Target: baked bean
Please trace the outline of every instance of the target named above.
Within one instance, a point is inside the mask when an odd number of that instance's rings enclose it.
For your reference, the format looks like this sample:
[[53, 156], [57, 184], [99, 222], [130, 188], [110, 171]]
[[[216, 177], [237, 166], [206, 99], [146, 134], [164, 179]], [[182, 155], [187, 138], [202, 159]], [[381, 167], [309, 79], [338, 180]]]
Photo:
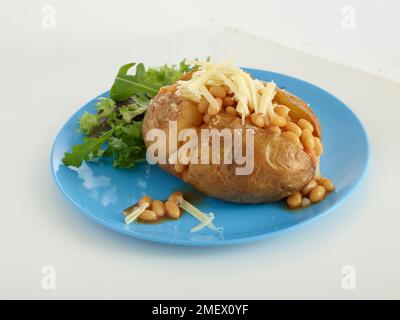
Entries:
[[211, 105], [208, 107], [207, 114], [209, 114], [211, 116], [215, 115], [221, 110], [217, 109], [214, 109]]
[[199, 103], [198, 102], [197, 110], [201, 113], [206, 113], [209, 106], [209, 104], [207, 100], [203, 98], [202, 97]]
[[335, 189], [334, 185], [330, 179], [326, 178], [323, 178], [318, 180], [319, 184], [325, 188], [327, 190], [325, 191], [331, 192]]
[[272, 126], [282, 127], [286, 125], [287, 121], [285, 118], [279, 115], [275, 114], [270, 118], [270, 122]]
[[298, 136], [294, 133], [290, 131], [285, 131], [281, 133], [282, 136], [288, 139], [294, 143], [294, 144], [299, 145], [300, 145], [300, 140]]
[[297, 124], [298, 124], [299, 127], [304, 130], [305, 129], [309, 129], [311, 132], [312, 133], [314, 129], [313, 125], [308, 121], [305, 119], [300, 119]]
[[232, 97], [226, 96], [228, 97], [223, 98], [223, 106], [232, 106], [234, 103], [234, 99]]
[[264, 116], [264, 123], [265, 127], [269, 127], [271, 125], [269, 117], [268, 118], [265, 114]]
[[177, 162], [174, 166], [174, 168], [177, 173], [181, 173], [186, 170], [186, 168], [187, 166], [178, 162], [178, 164]]
[[324, 197], [326, 193], [326, 189], [322, 186], [320, 185], [316, 185], [318, 186], [314, 187], [310, 193], [309, 197], [310, 201], [314, 203], [317, 202], [321, 201]]
[[291, 208], [296, 208], [300, 206], [302, 202], [302, 196], [300, 192], [296, 192], [287, 198], [287, 205]]
[[281, 134], [281, 129], [279, 127], [275, 126], [270, 126], [269, 129], [273, 132], [279, 134]]
[[216, 110], [213, 106], [209, 105], [207, 112], [208, 114], [213, 115], [217, 114], [221, 109], [222, 105], [222, 99], [220, 98], [216, 98], [216, 99], [218, 103], [218, 107]]
[[215, 97], [221, 98], [225, 98], [227, 94], [227, 91], [221, 86], [210, 86], [209, 89], [210, 93]]
[[323, 152], [323, 146], [321, 140], [317, 137], [314, 138], [315, 142], [315, 151], [317, 156], [321, 155]]
[[190, 100], [186, 99], [182, 101], [179, 105], [181, 109], [190, 109], [188, 108], [192, 109], [194, 107], [198, 108], [197, 107], [196, 103]]
[[231, 93], [229, 92], [231, 91], [229, 86], [224, 84], [223, 83], [222, 88], [224, 88], [227, 93]]
[[295, 123], [290, 121], [285, 125], [283, 129], [287, 131], [290, 131], [294, 133], [298, 136], [300, 137], [302, 133], [302, 129], [296, 124]]
[[303, 130], [301, 137], [301, 141], [304, 147], [309, 150], [314, 150], [315, 146], [315, 141], [311, 131], [307, 128]]
[[287, 107], [283, 105], [279, 105], [275, 107], [274, 110], [277, 114], [283, 117], [284, 117], [288, 116], [290, 109]]
[[231, 106], [229, 106], [225, 108], [225, 112], [232, 115], [236, 115], [237, 113], [235, 108]]
[[317, 181], [313, 179], [314, 180], [312, 180], [304, 187], [302, 191], [303, 195], [308, 195], [311, 191], [312, 189], [318, 185]]
[[147, 205], [147, 207], [150, 207], [152, 202], [152, 198], [149, 196], [144, 196], [140, 199], [139, 204], [139, 206]]
[[156, 200], [152, 202], [151, 209], [156, 213], [158, 217], [161, 217], [165, 215], [165, 211], [164, 204], [161, 200]]
[[139, 215], [139, 219], [143, 221], [155, 221], [157, 218], [157, 214], [152, 210], [145, 210]]
[[263, 128], [265, 124], [264, 117], [262, 114], [257, 113], [253, 113], [250, 115], [250, 119], [252, 123], [258, 127]]
[[165, 204], [165, 210], [167, 214], [170, 218], [176, 219], [179, 218], [180, 214], [180, 209], [178, 205], [175, 202], [171, 201], [168, 200]]
[[183, 197], [182, 193], [177, 191], [173, 193], [169, 196], [168, 201], [170, 201], [174, 202], [178, 204], [180, 198], [184, 198]]
[[211, 121], [212, 116], [210, 114], [206, 113], [203, 117], [203, 119], [204, 123], [209, 124]]

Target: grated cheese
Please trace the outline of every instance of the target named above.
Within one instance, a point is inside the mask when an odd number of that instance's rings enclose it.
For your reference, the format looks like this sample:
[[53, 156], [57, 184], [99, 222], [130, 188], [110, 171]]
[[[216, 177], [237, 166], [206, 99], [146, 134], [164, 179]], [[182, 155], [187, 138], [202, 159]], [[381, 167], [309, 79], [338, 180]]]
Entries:
[[195, 64], [199, 66], [199, 70], [193, 73], [192, 79], [186, 81], [182, 80], [177, 82], [177, 93], [192, 101], [199, 102], [203, 96], [213, 108], [218, 109], [218, 103], [208, 90], [206, 86], [217, 85], [224, 85], [228, 86], [233, 94], [233, 97], [237, 102], [236, 110], [242, 115], [242, 122], [244, 123], [245, 117], [252, 111], [269, 115], [273, 113], [273, 106], [272, 101], [276, 92], [276, 84], [273, 82], [267, 82], [265, 86], [261, 81], [251, 78], [250, 75], [239, 68], [231, 61], [227, 60], [217, 64], [205, 61], [188, 61], [189, 64]]
[[259, 106], [259, 112], [261, 113], [270, 115], [273, 111], [273, 106], [272, 101], [275, 95], [276, 91], [276, 84], [273, 82], [268, 82], [265, 87], [261, 89], [261, 100]]
[[178, 201], [181, 208], [186, 211], [200, 221], [200, 224], [191, 229], [191, 232], [195, 232], [207, 227], [214, 231], [219, 232], [223, 229], [215, 226], [212, 222], [214, 219], [214, 215], [211, 213], [207, 214], [201, 211], [197, 208], [181, 197]]
[[137, 207], [134, 207], [125, 218], [125, 223], [128, 224], [129, 224], [136, 220], [140, 215], [140, 214], [148, 208], [148, 204], [145, 203]]

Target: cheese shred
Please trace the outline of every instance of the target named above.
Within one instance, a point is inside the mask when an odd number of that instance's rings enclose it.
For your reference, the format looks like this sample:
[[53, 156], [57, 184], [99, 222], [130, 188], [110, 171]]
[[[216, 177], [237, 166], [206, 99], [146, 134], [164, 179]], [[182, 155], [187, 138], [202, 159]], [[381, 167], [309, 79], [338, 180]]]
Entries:
[[148, 208], [148, 204], [146, 203], [143, 204], [137, 207], [135, 207], [130, 211], [129, 212], [125, 211], [127, 215], [126, 215], [125, 219], [125, 223], [128, 224], [129, 224], [136, 220], [140, 215], [140, 214]]
[[221, 232], [223, 228], [219, 228], [215, 226], [212, 222], [214, 219], [214, 214], [211, 213], [207, 214], [201, 211], [197, 208], [191, 204], [182, 197], [181, 196], [178, 200], [179, 206], [184, 210], [193, 216], [200, 221], [200, 224], [191, 229], [191, 232], [195, 232], [207, 227], [212, 230], [217, 232]]
[[236, 110], [242, 117], [243, 125], [246, 116], [253, 112], [260, 113], [268, 115], [273, 114], [273, 106], [272, 101], [276, 92], [276, 84], [273, 82], [267, 82], [265, 86], [261, 81], [254, 79], [246, 72], [234, 65], [232, 61], [228, 60], [217, 64], [205, 61], [199, 61], [188, 61], [186, 63], [198, 65], [198, 70], [194, 72], [191, 79], [186, 81], [182, 80], [177, 82], [177, 93], [192, 101], [199, 102], [202, 97], [207, 100], [211, 107], [215, 109], [219, 108], [218, 102], [209, 91], [207, 87], [217, 85], [217, 86], [224, 85], [228, 87], [233, 94], [233, 98], [237, 101]]

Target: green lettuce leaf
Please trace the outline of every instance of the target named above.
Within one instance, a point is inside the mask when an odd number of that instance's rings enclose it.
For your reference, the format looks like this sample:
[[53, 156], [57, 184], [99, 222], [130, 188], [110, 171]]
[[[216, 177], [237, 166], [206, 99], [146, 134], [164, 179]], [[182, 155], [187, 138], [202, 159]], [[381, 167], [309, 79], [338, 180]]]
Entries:
[[158, 92], [161, 87], [171, 84], [178, 80], [183, 73], [190, 71], [190, 66], [186, 64], [183, 60], [178, 66], [174, 65], [170, 66], [166, 65], [156, 68], [150, 68], [146, 70], [142, 63], [137, 64], [136, 67], [135, 74], [128, 74], [128, 72], [136, 63], [131, 63], [124, 65], [120, 68], [110, 92], [111, 99], [121, 102], [121, 101], [125, 101], [134, 95], [143, 96], [147, 96], [150, 98], [154, 97]]
[[82, 144], [76, 145], [72, 147], [72, 152], [66, 152], [63, 161], [64, 165], [69, 166], [80, 167], [80, 166], [84, 160], [92, 160], [96, 158], [101, 157], [105, 151], [102, 147], [104, 144], [112, 134], [114, 130], [110, 130], [98, 138], [90, 137], [85, 137]]

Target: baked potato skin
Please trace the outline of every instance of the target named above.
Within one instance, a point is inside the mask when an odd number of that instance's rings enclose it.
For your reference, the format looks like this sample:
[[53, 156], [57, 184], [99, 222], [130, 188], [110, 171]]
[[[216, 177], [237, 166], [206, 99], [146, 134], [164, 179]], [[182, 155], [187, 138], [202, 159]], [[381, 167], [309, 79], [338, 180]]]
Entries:
[[[231, 202], [248, 203], [274, 202], [282, 199], [300, 190], [312, 179], [315, 169], [315, 165], [311, 157], [299, 147], [287, 139], [265, 128], [254, 127], [247, 119], [244, 127], [254, 130], [254, 171], [249, 175], [236, 175], [235, 171], [238, 165], [232, 164], [204, 164], [189, 164], [187, 169], [182, 174], [178, 174], [170, 164], [160, 165], [166, 171], [182, 179], [200, 191], [210, 196]], [[146, 133], [153, 128], [163, 129], [168, 138], [168, 126], [169, 120], [177, 120], [179, 129], [199, 127], [202, 122], [202, 114], [198, 112], [194, 104], [181, 97], [172, 92], [168, 87], [164, 87], [151, 102], [145, 115], [142, 129], [146, 147], [152, 142], [146, 141]], [[209, 124], [202, 123], [201, 128], [215, 128], [221, 130], [225, 128], [232, 130], [236, 128], [243, 128], [240, 118], [224, 113], [218, 113]], [[190, 111], [191, 117], [184, 116], [186, 108], [192, 108]]]
[[[199, 127], [203, 120], [203, 115], [197, 111], [196, 106], [190, 101], [175, 94], [170, 85], [162, 88], [156, 97], [154, 97], [148, 107], [143, 121], [142, 132], [146, 147], [147, 148], [151, 143], [146, 140], [146, 135], [149, 130], [153, 128], [158, 128], [164, 131], [166, 135], [167, 151], [169, 147], [168, 143], [169, 139], [169, 121], [176, 121], [178, 126], [178, 132], [183, 129], [193, 127]], [[159, 166], [173, 175], [182, 178], [182, 176], [174, 171], [174, 164], [160, 164]], [[182, 106], [183, 101], [187, 102], [186, 106]]]
[[[301, 149], [287, 139], [266, 129], [257, 128], [246, 122], [245, 127], [254, 130], [254, 171], [249, 175], [238, 175], [236, 173], [237, 164], [214, 164], [207, 165], [203, 164], [190, 164], [182, 179], [209, 196], [232, 202], [247, 203], [275, 202], [303, 188], [313, 178], [314, 167], [310, 157]], [[226, 128], [232, 130], [236, 128], [242, 128], [241, 120], [237, 117], [224, 113], [216, 115], [208, 126], [203, 124], [202, 128], [215, 128], [219, 130]], [[241, 145], [245, 145], [245, 135]]]

